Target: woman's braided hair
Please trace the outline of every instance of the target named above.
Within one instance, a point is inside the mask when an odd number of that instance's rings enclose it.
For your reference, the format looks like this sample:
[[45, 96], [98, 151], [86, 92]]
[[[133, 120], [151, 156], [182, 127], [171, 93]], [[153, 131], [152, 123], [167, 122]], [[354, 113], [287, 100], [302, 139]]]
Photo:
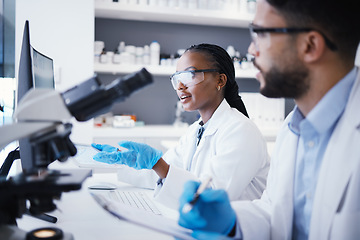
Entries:
[[185, 50], [187, 51], [194, 52], [200, 52], [205, 54], [209, 57], [209, 61], [213, 63], [214, 67], [218, 69], [220, 74], [222, 73], [227, 76], [227, 81], [225, 86], [225, 90], [224, 97], [231, 107], [235, 108], [242, 113], [247, 117], [249, 117], [244, 104], [239, 94], [239, 88], [237, 83], [235, 79], [235, 70], [233, 62], [226, 50], [219, 46], [213, 44], [201, 43], [203, 44], [194, 45]]

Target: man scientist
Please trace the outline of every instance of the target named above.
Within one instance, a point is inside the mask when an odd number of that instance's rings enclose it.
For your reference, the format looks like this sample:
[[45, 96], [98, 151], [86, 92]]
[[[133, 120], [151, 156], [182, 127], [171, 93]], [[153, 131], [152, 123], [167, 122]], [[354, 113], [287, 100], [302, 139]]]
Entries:
[[252, 38], [248, 51], [256, 57], [254, 64], [260, 70], [256, 77], [260, 83], [260, 92], [267, 97], [275, 98], [279, 97], [294, 98], [296, 105], [293, 111], [288, 115], [278, 136], [271, 163], [267, 186], [260, 200], [229, 202], [225, 191], [207, 189], [200, 196], [190, 212], [182, 211], [182, 207], [191, 201], [199, 185], [195, 182], [187, 182], [180, 200], [180, 213], [179, 224], [194, 230], [193, 237], [208, 239], [212, 237], [229, 236], [242, 239], [359, 239], [360, 235], [360, 71], [360, 46], [357, 59], [355, 58], [360, 39], [360, 22], [358, 0], [258, 0], [256, 13], [253, 22], [249, 27]]

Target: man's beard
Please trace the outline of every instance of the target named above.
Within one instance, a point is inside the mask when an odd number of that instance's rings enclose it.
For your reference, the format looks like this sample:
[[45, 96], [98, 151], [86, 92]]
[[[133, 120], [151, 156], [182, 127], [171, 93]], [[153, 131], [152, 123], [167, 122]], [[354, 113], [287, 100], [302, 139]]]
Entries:
[[278, 67], [274, 66], [267, 72], [261, 71], [265, 82], [264, 88], [260, 89], [260, 93], [265, 96], [271, 98], [282, 98], [280, 97], [288, 98], [292, 98], [297, 99], [304, 95], [309, 88], [309, 84], [308, 77], [309, 73], [305, 66], [288, 63], [286, 68], [282, 68], [285, 70], [280, 70]]

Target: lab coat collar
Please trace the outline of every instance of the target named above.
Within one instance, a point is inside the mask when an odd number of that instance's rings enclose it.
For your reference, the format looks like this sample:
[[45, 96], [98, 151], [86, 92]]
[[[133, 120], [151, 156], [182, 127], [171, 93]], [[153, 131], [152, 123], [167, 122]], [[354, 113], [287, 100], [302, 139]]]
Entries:
[[[204, 138], [205, 137], [214, 134], [222, 123], [223, 121], [222, 119], [224, 118], [226, 114], [224, 113], [229, 109], [231, 109], [230, 105], [228, 103], [224, 98], [223, 100], [206, 124], [205, 130], [202, 137]], [[203, 121], [200, 118], [198, 122]]]
[[293, 112], [293, 114], [288, 124], [288, 126], [291, 132], [293, 132], [295, 135], [300, 136], [300, 123], [304, 118], [304, 117], [300, 111], [297, 106], [295, 106]]

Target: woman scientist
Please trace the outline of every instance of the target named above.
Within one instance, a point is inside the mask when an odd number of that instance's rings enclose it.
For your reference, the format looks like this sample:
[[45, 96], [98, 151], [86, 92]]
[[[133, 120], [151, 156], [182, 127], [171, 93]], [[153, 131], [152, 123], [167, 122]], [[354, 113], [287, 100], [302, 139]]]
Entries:
[[[136, 169], [153, 169], [160, 178], [155, 189], [154, 199], [170, 207], [177, 208], [179, 198], [183, 190], [184, 183], [189, 180], [201, 181], [212, 176], [211, 188], [216, 189], [225, 189], [231, 200], [247, 199], [252, 200], [260, 197], [265, 187], [269, 164], [269, 158], [267, 152], [266, 144], [262, 135], [254, 123], [249, 119], [244, 105], [238, 93], [238, 86], [235, 80], [235, 71], [233, 63], [226, 50], [216, 45], [208, 44], [200, 44], [189, 47], [177, 62], [177, 71], [171, 77], [171, 82], [183, 106], [186, 111], [198, 111], [201, 118], [190, 126], [184, 136], [181, 137], [177, 146], [169, 150], [162, 156], [162, 152], [144, 144], [126, 141], [119, 142], [120, 146], [129, 149], [121, 151], [108, 145], [92, 144], [102, 152], [95, 155], [94, 159], [101, 162], [123, 164]], [[128, 176], [133, 174], [126, 173], [121, 180], [131, 183], [136, 176]], [[142, 178], [144, 173], [137, 176]]]

